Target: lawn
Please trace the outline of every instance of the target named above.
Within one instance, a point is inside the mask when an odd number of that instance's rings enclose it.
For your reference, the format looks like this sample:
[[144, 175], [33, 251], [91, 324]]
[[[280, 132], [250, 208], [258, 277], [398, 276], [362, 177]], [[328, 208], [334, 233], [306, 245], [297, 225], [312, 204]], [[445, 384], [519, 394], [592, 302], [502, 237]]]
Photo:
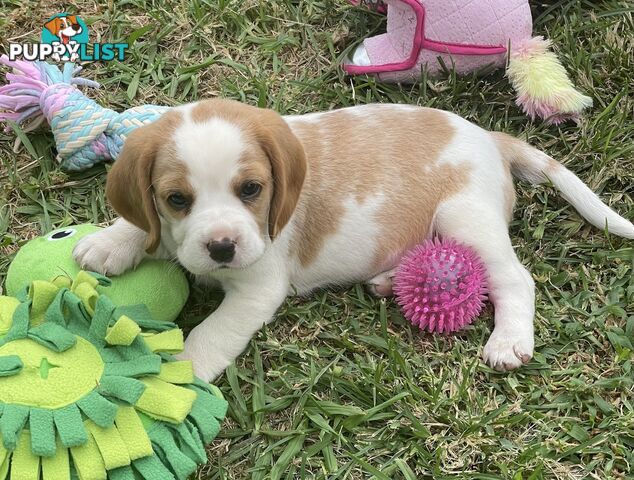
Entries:
[[[319, 291], [305, 299], [288, 299], [274, 323], [259, 333], [243, 356], [217, 381], [231, 407], [220, 437], [209, 447], [209, 460], [197, 479], [404, 479], [427, 478], [530, 479], [631, 479], [634, 462], [634, 243], [589, 227], [549, 186], [535, 187], [521, 183], [510, 236], [521, 260], [532, 273], [537, 286], [536, 349], [534, 360], [516, 372], [502, 375], [483, 364], [479, 356], [492, 327], [491, 308], [467, 331], [448, 337], [421, 334], [406, 323], [394, 302], [372, 298], [360, 284], [340, 291]], [[158, 0], [39, 2], [28, 0], [3, 0], [0, 4], [0, 51], [15, 37], [36, 41], [45, 18], [62, 10], [78, 14], [90, 25], [91, 41], [127, 41], [132, 44], [125, 62], [87, 64], [83, 74], [103, 84], [89, 95], [102, 104], [118, 110], [146, 103], [173, 105], [218, 95], [294, 114], [372, 102], [409, 103], [451, 110], [482, 126], [518, 135], [566, 164], [626, 218], [634, 219], [634, 9], [628, 1], [580, 1], [532, 2], [536, 33], [550, 38], [577, 87], [594, 99], [594, 106], [578, 126], [572, 123], [556, 127], [527, 119], [514, 104], [512, 91], [501, 70], [482, 77], [424, 79], [412, 86], [383, 85], [365, 77], [347, 78], [337, 66], [362, 37], [384, 29], [383, 18], [341, 0], [197, 0], [177, 2]], [[27, 240], [56, 227], [85, 222], [108, 224], [116, 217], [104, 199], [105, 166], [81, 174], [68, 175], [58, 168], [52, 137], [45, 132], [30, 135], [32, 147], [12, 153], [14, 134], [0, 134], [0, 286], [14, 253]], [[219, 301], [220, 295], [194, 289], [180, 320], [185, 329], [201, 320]]]

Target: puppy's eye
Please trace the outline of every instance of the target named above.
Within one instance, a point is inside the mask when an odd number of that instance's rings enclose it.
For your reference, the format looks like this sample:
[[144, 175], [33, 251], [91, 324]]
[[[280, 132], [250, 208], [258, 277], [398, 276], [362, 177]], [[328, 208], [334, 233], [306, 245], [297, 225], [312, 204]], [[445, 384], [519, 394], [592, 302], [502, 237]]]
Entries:
[[190, 206], [190, 202], [185, 196], [180, 193], [173, 193], [168, 196], [167, 201], [171, 207], [177, 210], [184, 210]]
[[261, 185], [255, 182], [246, 182], [241, 186], [240, 193], [240, 198], [243, 200], [249, 200], [253, 199], [258, 196], [261, 191], [262, 187]]

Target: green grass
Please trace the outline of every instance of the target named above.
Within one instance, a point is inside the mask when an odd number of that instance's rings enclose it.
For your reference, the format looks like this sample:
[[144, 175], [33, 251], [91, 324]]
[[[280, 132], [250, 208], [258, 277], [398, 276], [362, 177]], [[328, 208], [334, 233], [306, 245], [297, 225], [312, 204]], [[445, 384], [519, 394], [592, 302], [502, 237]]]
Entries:
[[[492, 327], [490, 309], [466, 332], [449, 337], [422, 335], [407, 325], [393, 302], [374, 299], [358, 285], [342, 291], [320, 291], [306, 299], [290, 299], [282, 306], [276, 322], [258, 334], [245, 354], [217, 381], [230, 403], [229, 417], [218, 439], [209, 447], [209, 463], [197, 475], [203, 479], [361, 479], [468, 478], [491, 479], [608, 479], [631, 478], [634, 461], [634, 284], [633, 280], [634, 244], [589, 227], [551, 188], [520, 184], [511, 237], [521, 260], [533, 274], [537, 285], [536, 358], [515, 373], [499, 374], [481, 363], [479, 355]], [[133, 42], [126, 62], [88, 65], [84, 75], [102, 82], [103, 88], [88, 95], [117, 110], [145, 103], [172, 105], [216, 95], [271, 107], [283, 113], [301, 113], [370, 102], [401, 102], [449, 109], [487, 128], [502, 130], [521, 136], [566, 164], [626, 218], [634, 218], [634, 84], [634, 24], [632, 4], [625, 1], [582, 1], [532, 2], [536, 33], [550, 37], [576, 85], [596, 102], [580, 125], [549, 126], [527, 120], [513, 103], [513, 93], [501, 70], [486, 76], [424, 80], [413, 86], [384, 85], [367, 78], [346, 78], [337, 67], [341, 59], [362, 37], [381, 31], [382, 18], [339, 0], [291, 1], [224, 0], [92, 2], [78, 0], [65, 5], [90, 23], [92, 39]], [[0, 133], [0, 285], [13, 254], [23, 242], [54, 227], [82, 222], [108, 223], [115, 217], [104, 201], [104, 166], [79, 175], [67, 175], [57, 168], [51, 135], [30, 135], [31, 147], [12, 154], [13, 133]], [[36, 39], [44, 19], [62, 8], [61, 3], [46, 10], [34, 0], [4, 0], [0, 5], [1, 49], [13, 36]], [[186, 327], [203, 318], [219, 301], [218, 296], [195, 290], [181, 318]]]

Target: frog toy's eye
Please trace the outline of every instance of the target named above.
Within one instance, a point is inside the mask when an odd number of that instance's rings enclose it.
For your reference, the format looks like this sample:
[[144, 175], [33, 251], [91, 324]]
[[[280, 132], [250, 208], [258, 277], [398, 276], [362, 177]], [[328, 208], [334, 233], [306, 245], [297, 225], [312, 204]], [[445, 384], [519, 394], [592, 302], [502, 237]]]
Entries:
[[76, 234], [76, 229], [72, 228], [66, 228], [68, 229], [59, 230], [52, 233], [47, 237], [46, 237], [48, 241], [55, 241], [60, 240], [71, 237]]

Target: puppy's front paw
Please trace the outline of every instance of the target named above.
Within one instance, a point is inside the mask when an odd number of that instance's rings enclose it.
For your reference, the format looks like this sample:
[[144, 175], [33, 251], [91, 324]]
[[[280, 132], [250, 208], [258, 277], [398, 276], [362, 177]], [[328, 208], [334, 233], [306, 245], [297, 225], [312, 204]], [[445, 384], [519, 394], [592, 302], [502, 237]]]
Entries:
[[82, 269], [93, 271], [106, 275], [118, 275], [137, 266], [144, 256], [144, 252], [142, 246], [133, 241], [127, 241], [118, 236], [112, 236], [110, 230], [106, 229], [86, 236], [78, 242], [73, 251], [73, 256], [75, 260]]
[[496, 328], [485, 345], [483, 352], [483, 360], [491, 367], [499, 371], [509, 371], [529, 362], [533, 355], [534, 341], [532, 332], [511, 332]]
[[220, 348], [216, 347], [207, 334], [202, 332], [201, 327], [196, 327], [188, 336], [185, 342], [185, 348], [183, 352], [176, 357], [182, 360], [192, 360], [195, 375], [206, 382], [210, 382], [214, 380], [223, 373], [227, 366], [231, 364], [232, 360], [228, 359], [222, 355]]

